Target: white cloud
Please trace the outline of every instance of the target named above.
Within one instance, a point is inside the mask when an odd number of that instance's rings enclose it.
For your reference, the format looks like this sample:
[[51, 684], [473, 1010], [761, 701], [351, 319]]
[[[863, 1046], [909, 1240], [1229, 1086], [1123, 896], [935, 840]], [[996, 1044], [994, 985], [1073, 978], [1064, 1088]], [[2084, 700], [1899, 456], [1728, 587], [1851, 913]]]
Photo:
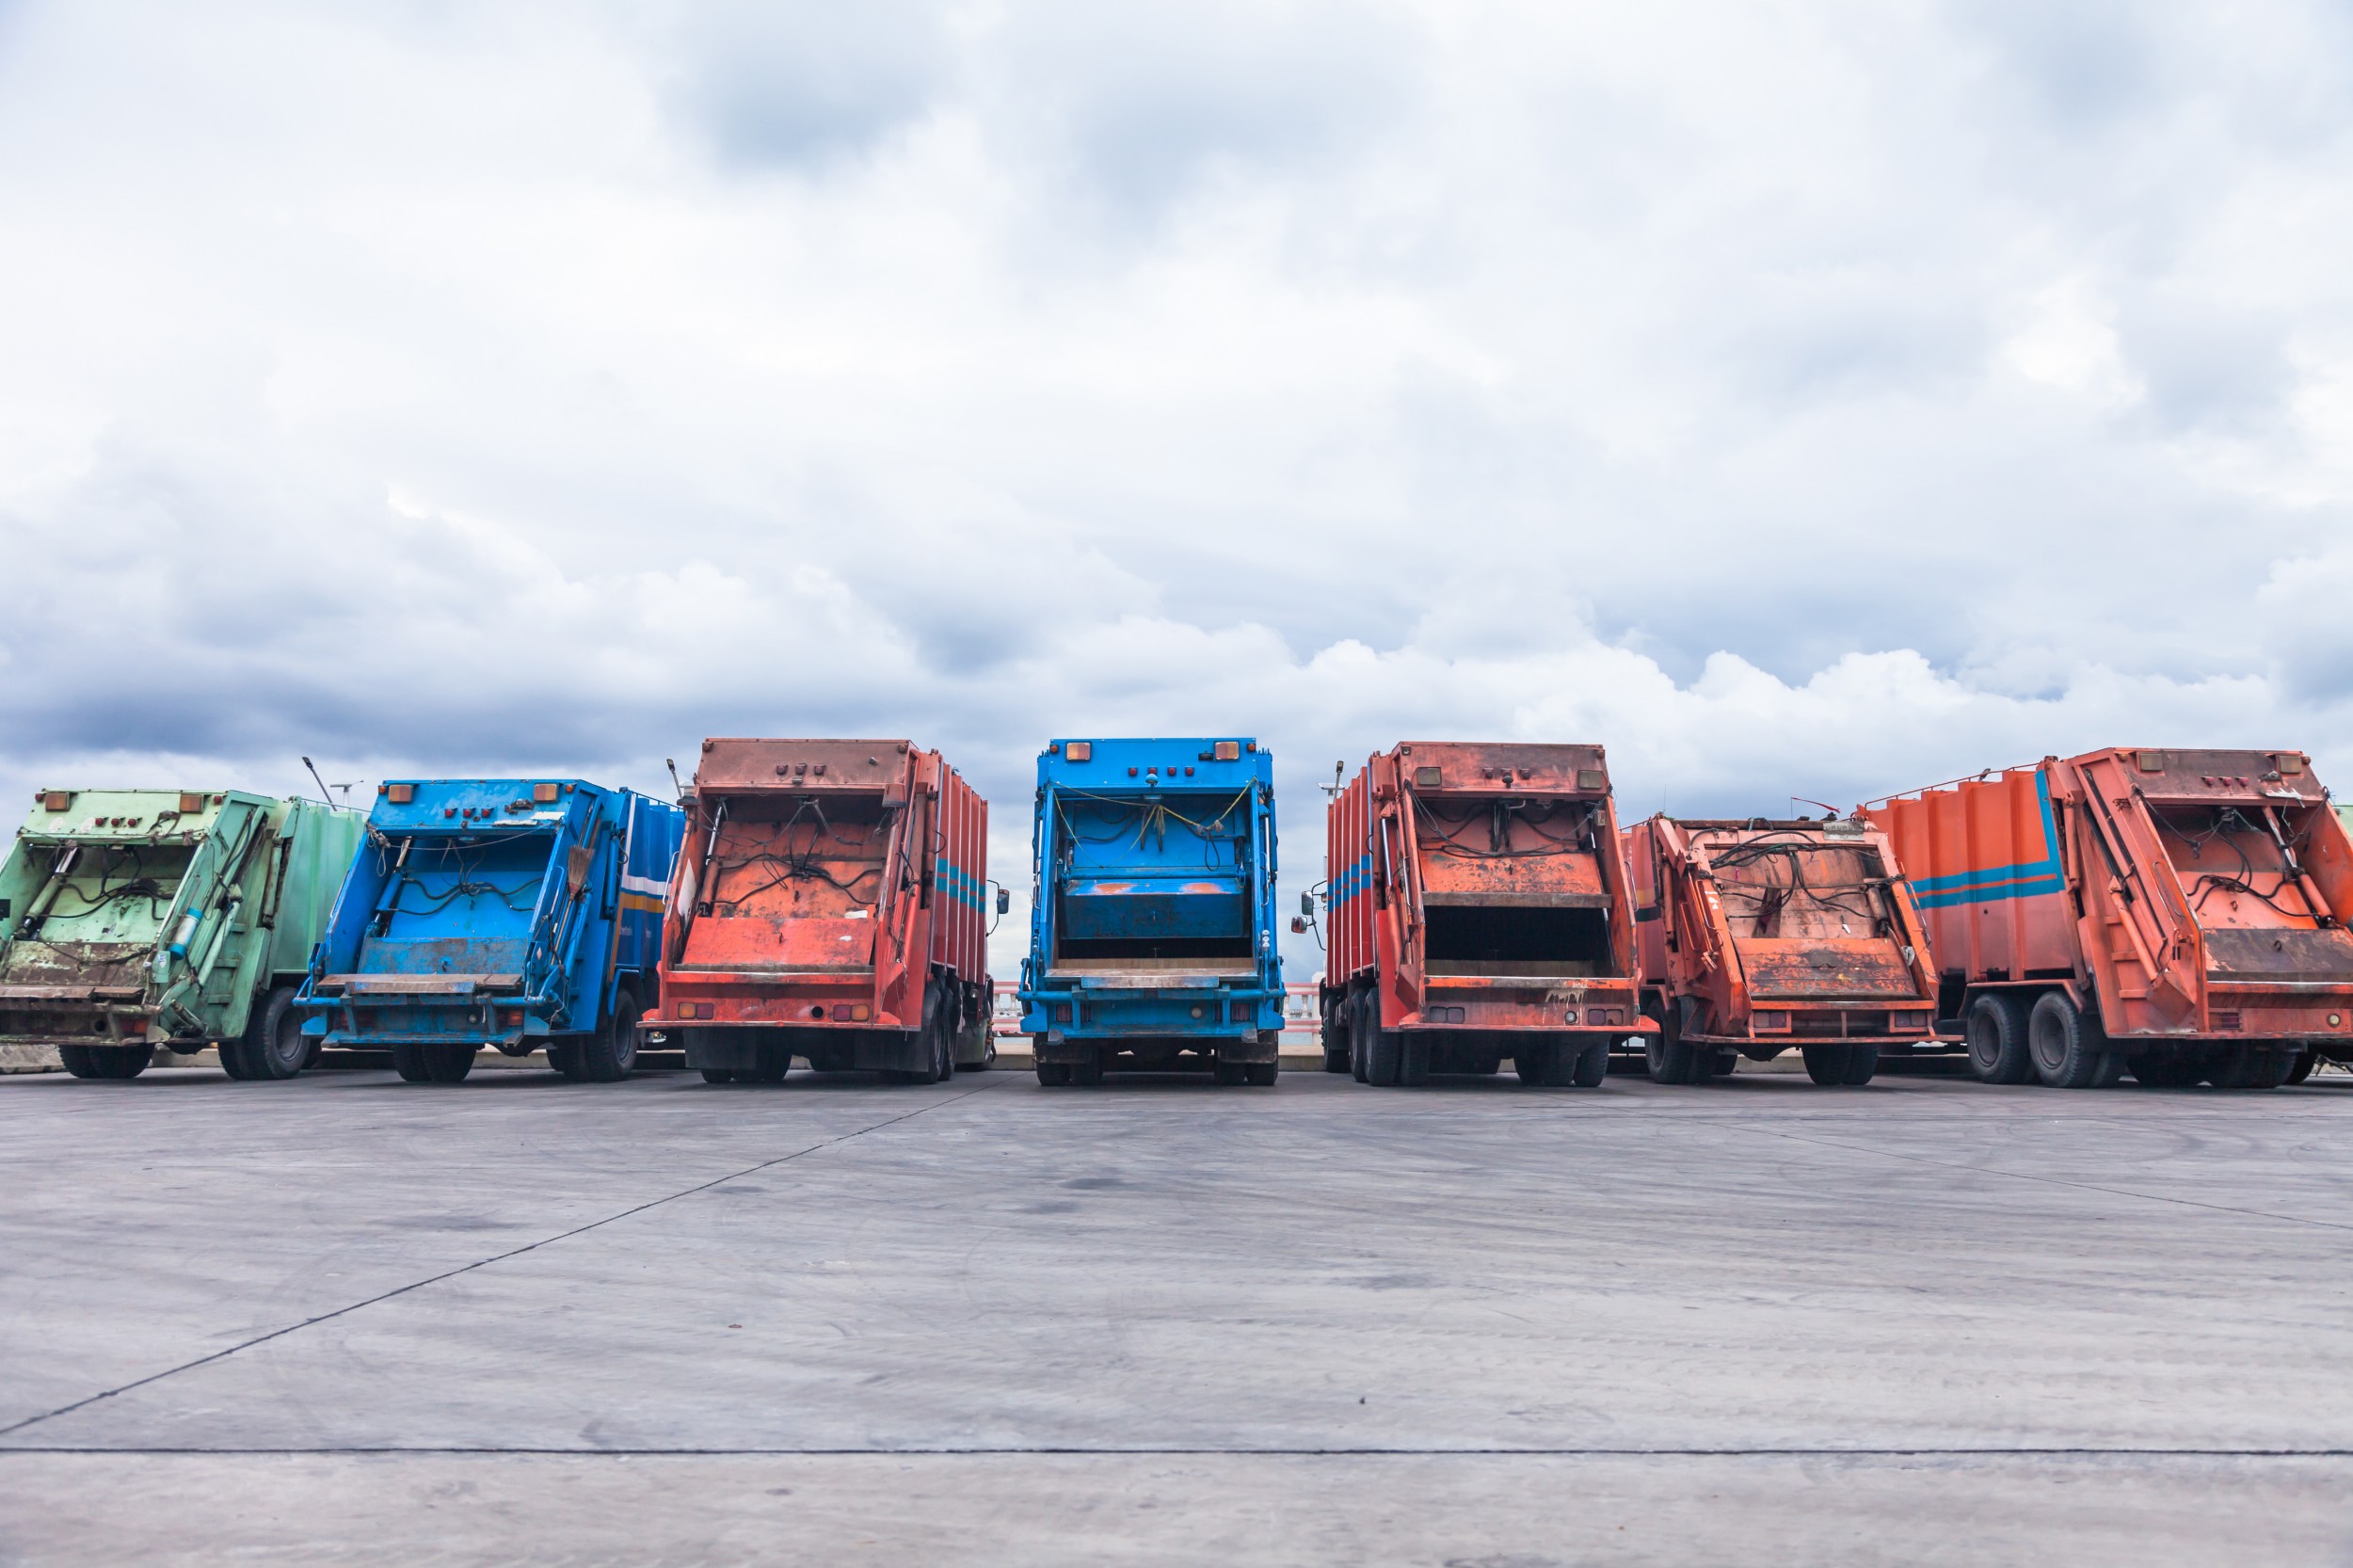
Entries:
[[1407, 736], [1509, 735], [1609, 744], [1628, 811], [1833, 801], [2117, 738], [2309, 745], [2342, 775], [2352, 551], [2352, 40], [2337, 8], [1890, 6], [959, 5], [181, 8], [102, 0], [0, 13], [0, 787], [24, 799], [36, 778], [216, 779], [293, 788], [307, 751], [331, 774], [564, 767], [649, 788], [707, 732], [900, 733], [944, 747], [997, 801], [996, 857], [1023, 880], [1031, 756], [1049, 733], [1253, 728], [1282, 759], [1292, 872], [1313, 872], [1328, 766]]

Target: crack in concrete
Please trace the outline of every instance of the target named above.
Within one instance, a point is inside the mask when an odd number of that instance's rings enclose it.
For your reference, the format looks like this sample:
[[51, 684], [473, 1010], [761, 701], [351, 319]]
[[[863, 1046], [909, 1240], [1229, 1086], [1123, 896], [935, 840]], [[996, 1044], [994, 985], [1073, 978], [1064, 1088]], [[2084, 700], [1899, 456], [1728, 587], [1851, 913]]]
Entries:
[[[164, 1380], [223, 1360], [249, 1349], [428, 1287], [528, 1254], [757, 1173], [792, 1161], [982, 1093], [993, 1085], [984, 1083], [968, 1090], [932, 1101], [903, 1113], [650, 1200], [552, 1235], [422, 1278], [248, 1338], [223, 1349], [1, 1427], [0, 1438]], [[41, 1452], [40, 1448], [5, 1445], [0, 1452]], [[128, 1449], [58, 1450], [63, 1451], [134, 1452]]]

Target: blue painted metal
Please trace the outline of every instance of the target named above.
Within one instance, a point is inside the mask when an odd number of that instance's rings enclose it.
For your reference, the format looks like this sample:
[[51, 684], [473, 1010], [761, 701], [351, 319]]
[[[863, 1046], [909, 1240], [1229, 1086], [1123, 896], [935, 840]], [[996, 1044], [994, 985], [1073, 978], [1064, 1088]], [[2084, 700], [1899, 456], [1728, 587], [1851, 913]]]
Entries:
[[1219, 1040], [1270, 1044], [1282, 1026], [1282, 979], [1275, 941], [1276, 837], [1271, 754], [1246, 737], [1096, 740], [1079, 743], [1092, 754], [1073, 762], [1068, 740], [1053, 741], [1039, 758], [1033, 834], [1032, 936], [1019, 987], [1024, 1030], [1043, 1043], [1112, 1045], [1145, 1037], [1214, 1047]]
[[504, 779], [386, 781], [296, 1002], [308, 1013], [304, 1032], [330, 1047], [367, 1048], [410, 1044], [487, 1044], [519, 1055], [551, 1036], [585, 1033], [603, 1027], [620, 991], [652, 1005], [662, 937], [663, 902], [682, 829], [682, 813], [669, 803], [582, 781]]

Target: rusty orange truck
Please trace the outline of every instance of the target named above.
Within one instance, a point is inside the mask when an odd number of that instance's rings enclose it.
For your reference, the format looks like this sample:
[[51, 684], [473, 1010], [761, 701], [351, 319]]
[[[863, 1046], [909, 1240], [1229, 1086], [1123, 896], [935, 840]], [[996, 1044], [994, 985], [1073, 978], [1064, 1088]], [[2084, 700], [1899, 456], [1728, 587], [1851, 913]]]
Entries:
[[1420, 1085], [1433, 1073], [1495, 1073], [1508, 1058], [1525, 1084], [1593, 1087], [1604, 1080], [1612, 1041], [1651, 1029], [1639, 1015], [1634, 922], [1604, 753], [1598, 745], [1419, 742], [1372, 756], [1328, 808], [1325, 906], [1328, 957], [1320, 994], [1326, 1068], [1377, 1085]]
[[1861, 1085], [1872, 1079], [1883, 1049], [1932, 1037], [1935, 982], [1921, 922], [1885, 835], [1865, 820], [1682, 820], [1660, 815], [1625, 829], [1624, 846], [1637, 906], [1645, 1014], [1659, 1027], [1646, 1041], [1649, 1073], [1658, 1082], [1689, 1083], [1730, 1072], [1741, 1057], [1767, 1062], [1795, 1046], [1817, 1085]]
[[876, 1070], [900, 1082], [931, 1082], [994, 1059], [987, 1019], [992, 989], [984, 968], [986, 805], [939, 755], [900, 740], [713, 739], [704, 742], [688, 807], [686, 831], [668, 891], [659, 1007], [641, 1027], [682, 1047], [688, 1064], [712, 1082], [781, 1081], [797, 1056], [818, 1070]]
[[1923, 916], [1938, 971], [1940, 1029], [1965, 1041], [1973, 1069], [1988, 1081], [2077, 1088], [2111, 1084], [2125, 1074], [2153, 1086], [2275, 1087], [2317, 1058], [2353, 1059], [2353, 844], [2303, 752], [2124, 747], [1986, 774], [1867, 805], [1866, 815], [1891, 837]]

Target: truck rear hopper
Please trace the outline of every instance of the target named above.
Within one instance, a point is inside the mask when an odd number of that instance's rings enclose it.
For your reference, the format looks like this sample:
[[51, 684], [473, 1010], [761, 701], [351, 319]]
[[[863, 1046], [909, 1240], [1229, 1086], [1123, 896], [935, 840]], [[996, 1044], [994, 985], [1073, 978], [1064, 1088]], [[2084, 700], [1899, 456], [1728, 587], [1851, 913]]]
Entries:
[[1321, 994], [1326, 1069], [1378, 1085], [1423, 1084], [1433, 1072], [1494, 1073], [1507, 1057], [1527, 1084], [1593, 1086], [1603, 1081], [1612, 1040], [1657, 1030], [1640, 1012], [1633, 910], [1603, 749], [1593, 745], [1417, 742], [1372, 756], [1327, 810], [1326, 904], [1329, 956]]
[[1861, 1085], [1873, 1078], [1882, 1048], [1930, 1038], [1936, 987], [1921, 923], [1885, 836], [1865, 820], [1680, 820], [1659, 815], [1625, 830], [1625, 844], [1641, 936], [1644, 1011], [1660, 1028], [1648, 1041], [1648, 1066], [1658, 1082], [1689, 1083], [1731, 1071], [1740, 1057], [1766, 1062], [1796, 1047], [1817, 1085]]
[[2303, 1059], [2353, 1057], [2353, 844], [2303, 752], [2133, 747], [2106, 749], [1924, 790], [1865, 808], [1893, 838], [1924, 918], [1939, 975], [1939, 1032], [1965, 1042], [1974, 1070], [1986, 1080], [2085, 1087], [2112, 1083], [2126, 1072], [2149, 1086], [2276, 1087]]

